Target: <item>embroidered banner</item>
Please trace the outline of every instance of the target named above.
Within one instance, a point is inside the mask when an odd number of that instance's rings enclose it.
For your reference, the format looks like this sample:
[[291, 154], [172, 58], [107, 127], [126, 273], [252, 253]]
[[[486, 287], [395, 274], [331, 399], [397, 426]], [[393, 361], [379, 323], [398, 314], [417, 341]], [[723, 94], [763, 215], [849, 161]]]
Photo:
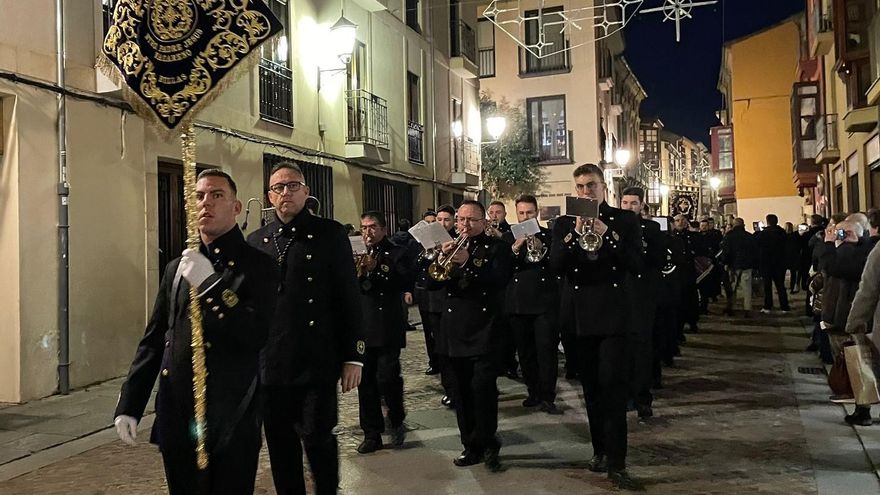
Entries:
[[169, 130], [173, 130], [195, 106], [212, 98], [223, 78], [262, 44], [284, 28], [262, 0], [118, 0], [113, 11], [113, 20], [103, 44], [103, 54], [118, 71], [125, 84], [138, 98]]

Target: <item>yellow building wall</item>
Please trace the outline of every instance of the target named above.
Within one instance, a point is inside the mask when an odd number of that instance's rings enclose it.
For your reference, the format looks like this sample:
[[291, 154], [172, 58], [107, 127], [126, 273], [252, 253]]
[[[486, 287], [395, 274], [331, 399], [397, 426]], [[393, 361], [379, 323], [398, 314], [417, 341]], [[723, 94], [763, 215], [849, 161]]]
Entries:
[[798, 49], [799, 37], [796, 23], [792, 21], [732, 44], [732, 81], [734, 142], [736, 177], [736, 194], [738, 200], [796, 196], [797, 192], [792, 180], [792, 166], [790, 110], [790, 97], [792, 86], [796, 81], [795, 70], [798, 60]]

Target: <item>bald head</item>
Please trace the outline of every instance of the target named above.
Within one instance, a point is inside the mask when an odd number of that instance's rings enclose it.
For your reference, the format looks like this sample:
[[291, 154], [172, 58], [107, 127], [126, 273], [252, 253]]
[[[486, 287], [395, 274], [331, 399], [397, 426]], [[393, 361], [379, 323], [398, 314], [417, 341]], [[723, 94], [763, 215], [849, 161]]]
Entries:
[[733, 221], [732, 225], [735, 227], [743, 227], [744, 229], [745, 223], [743, 218], [742, 218], [735, 218]]

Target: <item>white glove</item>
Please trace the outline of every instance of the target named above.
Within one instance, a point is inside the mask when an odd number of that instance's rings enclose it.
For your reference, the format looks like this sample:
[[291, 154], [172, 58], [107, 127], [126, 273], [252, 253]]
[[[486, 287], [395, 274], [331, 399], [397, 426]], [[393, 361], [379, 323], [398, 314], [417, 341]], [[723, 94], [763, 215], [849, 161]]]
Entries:
[[181, 274], [189, 283], [193, 288], [199, 288], [215, 271], [209, 259], [196, 250], [184, 249], [180, 263]]
[[125, 443], [133, 446], [136, 442], [138, 420], [132, 416], [124, 415], [120, 415], [115, 418], [114, 422], [117, 433], [120, 439]]

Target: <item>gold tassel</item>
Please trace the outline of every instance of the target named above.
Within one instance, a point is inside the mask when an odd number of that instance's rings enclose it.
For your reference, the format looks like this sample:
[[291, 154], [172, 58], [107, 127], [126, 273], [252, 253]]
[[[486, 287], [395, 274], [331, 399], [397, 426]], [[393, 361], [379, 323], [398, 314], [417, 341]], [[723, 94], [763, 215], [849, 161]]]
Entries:
[[[208, 456], [205, 444], [206, 430], [206, 385], [207, 373], [204, 350], [202, 318], [198, 296], [197, 287], [190, 287], [190, 311], [194, 406], [197, 466], [201, 470], [208, 468]], [[181, 135], [181, 140], [184, 174], [185, 209], [186, 213], [188, 237], [187, 244], [190, 249], [198, 251], [201, 243], [198, 225], [198, 217], [196, 187], [196, 168], [195, 151], [196, 143], [194, 131], [192, 125], [188, 124]]]

